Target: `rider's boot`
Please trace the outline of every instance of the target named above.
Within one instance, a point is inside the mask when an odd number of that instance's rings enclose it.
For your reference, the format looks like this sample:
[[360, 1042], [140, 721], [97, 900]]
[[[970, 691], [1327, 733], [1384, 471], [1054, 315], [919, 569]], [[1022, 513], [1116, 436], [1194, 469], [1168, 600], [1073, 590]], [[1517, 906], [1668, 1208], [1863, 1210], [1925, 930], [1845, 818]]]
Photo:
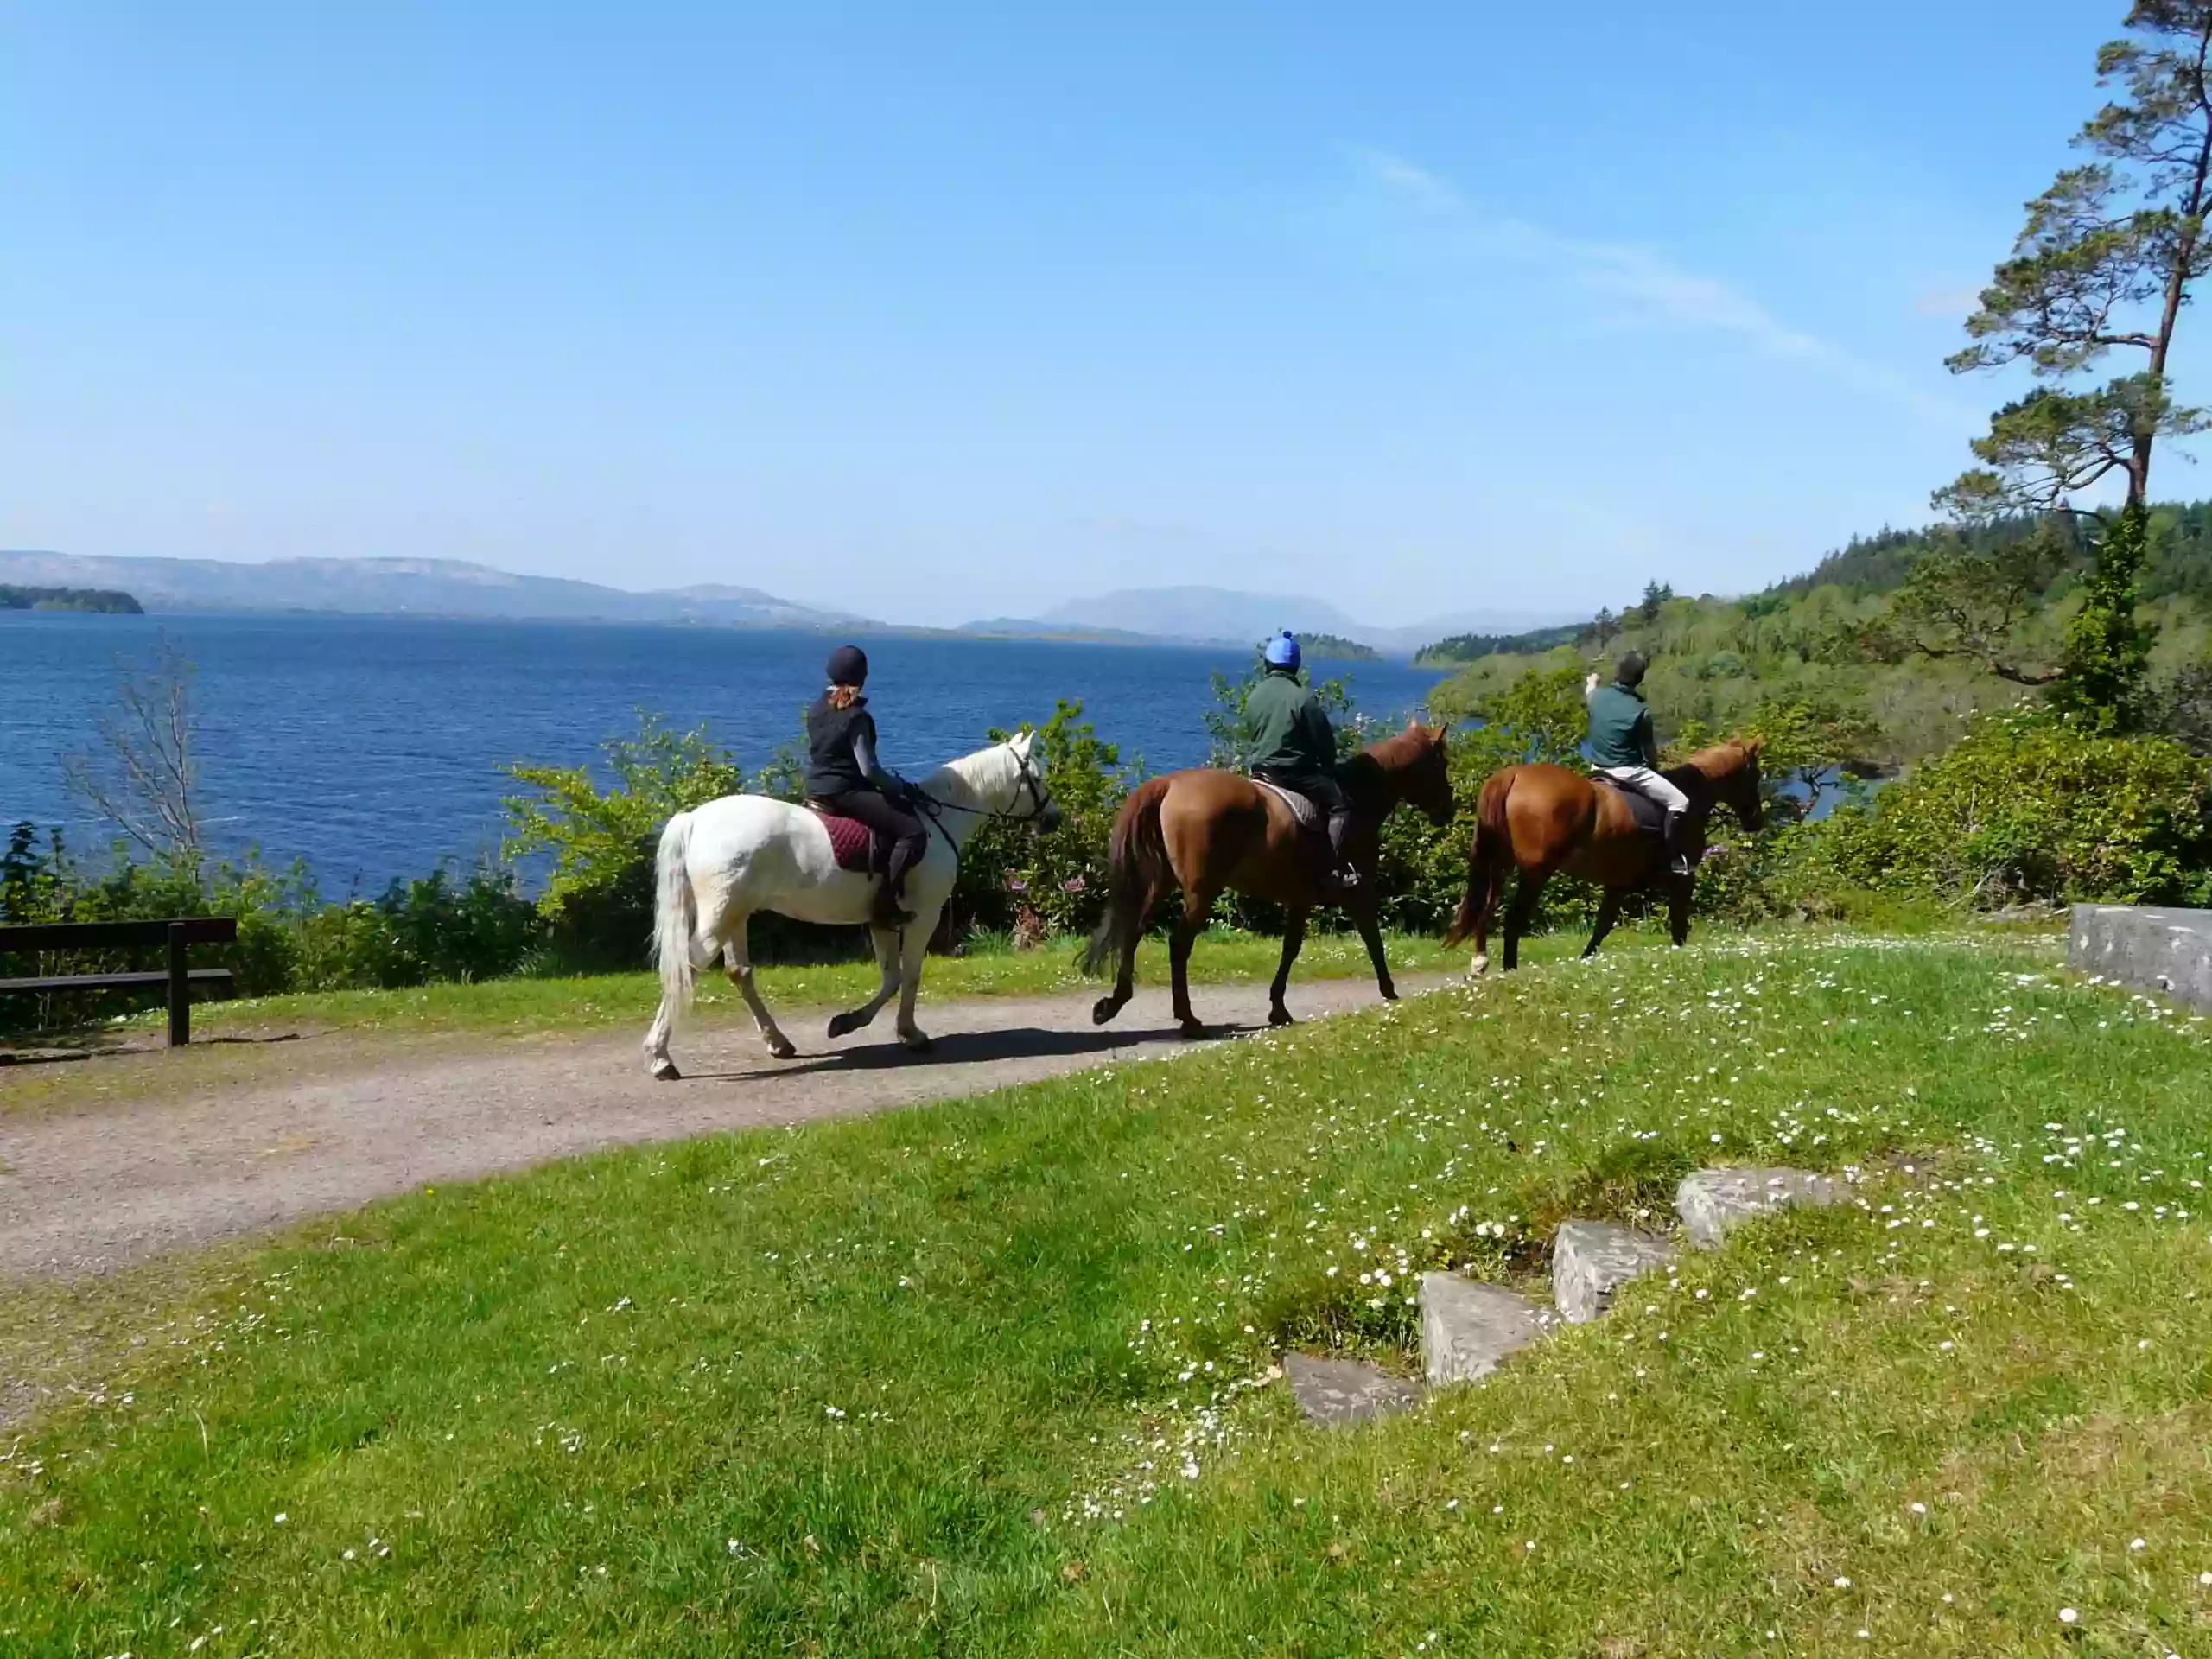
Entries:
[[1330, 814], [1327, 827], [1330, 847], [1334, 867], [1330, 876], [1330, 887], [1336, 897], [1342, 898], [1356, 893], [1361, 886], [1361, 877], [1344, 855], [1344, 844], [1351, 822], [1351, 811], [1347, 809]]
[[914, 916], [904, 907], [903, 890], [911, 860], [904, 842], [893, 846], [886, 874], [874, 895], [871, 918], [874, 925], [891, 929], [902, 928], [913, 921]]
[[1683, 835], [1686, 814], [1670, 813], [1666, 816], [1664, 829], [1663, 854], [1669, 872], [1675, 876], [1687, 876], [1693, 874], [1693, 868], [1683, 845]]

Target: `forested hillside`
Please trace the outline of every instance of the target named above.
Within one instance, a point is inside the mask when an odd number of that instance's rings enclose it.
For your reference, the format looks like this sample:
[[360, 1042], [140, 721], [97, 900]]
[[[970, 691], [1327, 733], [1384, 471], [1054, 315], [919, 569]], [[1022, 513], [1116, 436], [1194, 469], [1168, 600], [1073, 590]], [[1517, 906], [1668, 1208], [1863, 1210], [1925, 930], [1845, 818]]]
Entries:
[[[1885, 530], [1831, 553], [1805, 574], [1743, 599], [1688, 598], [1653, 582], [1641, 600], [1574, 627], [1439, 642], [1423, 658], [1463, 665], [1432, 701], [1440, 713], [1472, 714], [1533, 667], [1605, 666], [1632, 648], [1651, 660], [1646, 690], [1662, 735], [1690, 727], [1720, 732], [1746, 725], [1773, 704], [1802, 701], [1853, 715], [1871, 728], [1866, 760], [1897, 765], [1942, 751], [1957, 740], [1973, 712], [2018, 702], [2058, 655], [2093, 560], [2094, 518], [2005, 516], [1974, 529]], [[2138, 614], [2157, 632], [2152, 655], [2154, 728], [2172, 730], [2203, 720], [2212, 636], [2212, 502], [2163, 505], [2152, 511]]]

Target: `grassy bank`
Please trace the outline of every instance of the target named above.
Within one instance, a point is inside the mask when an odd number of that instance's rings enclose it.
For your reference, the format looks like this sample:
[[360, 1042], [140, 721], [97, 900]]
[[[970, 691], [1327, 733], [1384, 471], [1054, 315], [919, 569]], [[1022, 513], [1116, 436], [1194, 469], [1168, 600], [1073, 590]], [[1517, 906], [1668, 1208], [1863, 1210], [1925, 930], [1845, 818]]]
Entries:
[[[113, 1369], [0, 1452], [0, 1640], [28, 1653], [645, 1652], [1249, 1653], [2198, 1652], [2212, 1620], [2212, 1404], [2207, 1398], [2206, 1026], [2119, 993], [2063, 984], [2047, 944], [1796, 937], [1567, 963], [1287, 1033], [866, 1121], [653, 1148], [406, 1199], [165, 1278], [8, 1294], [0, 1329], [76, 1319]], [[1401, 1360], [1413, 1330], [1407, 1274], [1447, 1260], [1505, 1280], [1540, 1271], [1541, 1227], [1563, 1212], [1643, 1216], [1696, 1162], [1768, 1160], [1863, 1171], [1864, 1207], [1774, 1220], [1513, 1363], [1496, 1381], [1374, 1428], [1325, 1436], [1300, 1425], [1268, 1370], [1284, 1343], [1338, 1344]]]

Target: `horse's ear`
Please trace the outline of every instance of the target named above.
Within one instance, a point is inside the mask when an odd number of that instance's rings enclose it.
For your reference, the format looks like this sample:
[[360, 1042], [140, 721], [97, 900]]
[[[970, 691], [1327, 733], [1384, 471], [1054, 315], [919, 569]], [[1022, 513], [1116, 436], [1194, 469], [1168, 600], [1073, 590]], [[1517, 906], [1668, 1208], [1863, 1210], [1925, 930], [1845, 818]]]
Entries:
[[1743, 741], [1742, 746], [1747, 755], [1755, 758], [1759, 755], [1764, 747], [1764, 738], [1763, 734], [1755, 734]]

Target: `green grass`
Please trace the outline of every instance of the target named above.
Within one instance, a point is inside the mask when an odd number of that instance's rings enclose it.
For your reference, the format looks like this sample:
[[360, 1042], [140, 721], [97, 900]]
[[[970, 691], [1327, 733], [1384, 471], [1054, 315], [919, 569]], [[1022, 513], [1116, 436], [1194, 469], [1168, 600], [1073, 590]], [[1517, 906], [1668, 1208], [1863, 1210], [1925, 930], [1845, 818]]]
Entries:
[[[307, 993], [208, 1003], [194, 1007], [194, 1029], [213, 1034], [279, 1024], [306, 1024], [365, 1029], [515, 1033], [647, 1024], [659, 996], [657, 979], [648, 973], [504, 980], [442, 984], [401, 990]], [[1075, 970], [1075, 943], [1056, 939], [1032, 950], [998, 949], [928, 960], [922, 983], [924, 1001], [987, 996], [1030, 996], [1100, 988]], [[757, 971], [762, 993], [773, 1007], [849, 1007], [874, 993], [878, 972], [871, 963], [764, 966]], [[1220, 930], [1204, 938], [1192, 955], [1192, 979], [1214, 982], [1269, 979], [1279, 958], [1279, 940]], [[1365, 976], [1371, 969], [1357, 936], [1332, 934], [1308, 938], [1294, 977]], [[1465, 969], [1465, 952], [1442, 950], [1433, 938], [1398, 936], [1387, 940], [1394, 975]], [[699, 976], [699, 1002], [708, 1009], [740, 1007], [735, 993], [718, 970]], [[1151, 939], [1139, 951], [1139, 983], [1164, 985], [1168, 972], [1165, 945]], [[163, 1017], [157, 1009], [131, 1022], [153, 1026]]]
[[[634, 1151], [397, 1201], [187, 1274], [0, 1300], [0, 1330], [78, 1319], [102, 1380], [0, 1449], [0, 1649], [25, 1653], [414, 1653], [1234, 1654], [2202, 1653], [2212, 1636], [2212, 1217], [2206, 1216], [2208, 1027], [2145, 1000], [2063, 982], [2048, 942], [1796, 936], [1565, 962], [1292, 1032], [882, 1117]], [[1493, 1380], [1371, 1428], [1325, 1434], [1302, 1426], [1269, 1370], [1286, 1339], [1405, 1358], [1409, 1274], [1448, 1262], [1510, 1280], [1541, 1269], [1534, 1224], [1570, 1210], [1637, 1217], [1696, 1162], [1768, 1160], [1858, 1171], [1860, 1205], [1777, 1217], [1623, 1294], [1616, 1313], [1516, 1357]]]

